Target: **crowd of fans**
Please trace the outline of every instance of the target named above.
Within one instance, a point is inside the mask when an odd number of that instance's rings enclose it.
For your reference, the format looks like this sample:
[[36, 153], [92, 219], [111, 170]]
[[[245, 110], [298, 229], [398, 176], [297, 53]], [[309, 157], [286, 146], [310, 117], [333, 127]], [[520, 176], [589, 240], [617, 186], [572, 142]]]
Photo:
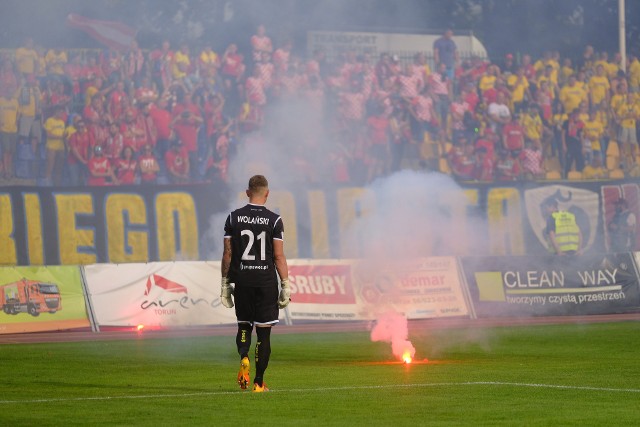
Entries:
[[618, 53], [611, 58], [587, 46], [577, 62], [552, 51], [535, 60], [528, 55], [508, 56], [494, 63], [479, 57], [460, 59], [450, 30], [435, 42], [433, 61], [423, 53], [402, 60], [392, 53], [382, 53], [378, 59], [351, 50], [330, 61], [321, 49], [306, 58], [295, 55], [291, 39], [275, 47], [262, 24], [250, 40], [251, 52], [240, 53], [235, 43], [218, 53], [209, 44], [195, 51], [186, 43], [174, 49], [168, 41], [146, 53], [134, 43], [126, 52], [114, 51], [72, 53], [59, 49], [42, 50], [29, 38], [14, 52], [3, 54], [0, 64], [0, 183], [30, 178], [42, 185], [99, 185], [152, 184], [227, 181], [229, 162], [244, 144], [278, 144], [263, 135], [273, 117], [268, 113], [273, 106], [292, 105], [305, 113], [305, 123], [317, 126], [299, 137], [288, 161], [301, 181], [361, 184], [408, 166], [451, 173], [459, 180], [482, 182], [551, 179], [593, 179], [640, 176], [637, 121], [640, 117], [640, 61], [632, 54], [623, 68]]

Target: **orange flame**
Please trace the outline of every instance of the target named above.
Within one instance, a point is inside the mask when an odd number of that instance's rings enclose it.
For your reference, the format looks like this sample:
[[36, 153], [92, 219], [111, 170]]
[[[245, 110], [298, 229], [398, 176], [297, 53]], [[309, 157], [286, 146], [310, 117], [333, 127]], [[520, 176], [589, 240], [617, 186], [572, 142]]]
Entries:
[[412, 359], [410, 351], [409, 352], [408, 350], [403, 353], [403, 357], [402, 357], [405, 364], [410, 364], [412, 361]]
[[140, 332], [141, 331], [144, 329], [144, 325], [140, 324], [138, 324], [136, 329]]

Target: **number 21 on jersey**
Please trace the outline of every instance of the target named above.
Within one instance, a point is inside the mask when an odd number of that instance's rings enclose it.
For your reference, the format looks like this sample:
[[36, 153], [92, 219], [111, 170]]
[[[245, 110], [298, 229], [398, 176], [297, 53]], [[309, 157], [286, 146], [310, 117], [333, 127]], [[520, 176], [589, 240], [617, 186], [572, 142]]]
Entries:
[[243, 252], [241, 259], [247, 261], [255, 261], [255, 256], [250, 254], [250, 251], [254, 244], [257, 239], [260, 245], [260, 261], [264, 261], [266, 258], [266, 232], [264, 231], [257, 235], [257, 238], [251, 230], [241, 230], [241, 236], [248, 236], [248, 241], [246, 246]]

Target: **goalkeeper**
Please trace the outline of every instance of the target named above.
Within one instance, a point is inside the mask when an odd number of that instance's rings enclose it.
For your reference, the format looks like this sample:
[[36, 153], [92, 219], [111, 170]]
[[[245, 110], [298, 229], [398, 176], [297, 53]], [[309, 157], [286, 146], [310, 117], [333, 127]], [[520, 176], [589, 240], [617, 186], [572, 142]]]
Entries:
[[[290, 300], [290, 290], [288, 280], [288, 268], [283, 246], [284, 225], [281, 217], [264, 206], [269, 194], [268, 181], [263, 175], [256, 175], [250, 178], [246, 193], [249, 198], [248, 204], [230, 213], [225, 222], [224, 249], [222, 259], [221, 301], [226, 308], [233, 308], [235, 299], [235, 310], [238, 326], [236, 342], [241, 361], [238, 376], [238, 383], [242, 389], [247, 389], [250, 382], [250, 366], [249, 355], [253, 326], [256, 325], [255, 365], [255, 374], [253, 384], [253, 392], [268, 391], [263, 378], [268, 365], [271, 351], [270, 339], [271, 327], [278, 323], [279, 311], [287, 306]], [[281, 290], [278, 286], [278, 275], [280, 279]]]

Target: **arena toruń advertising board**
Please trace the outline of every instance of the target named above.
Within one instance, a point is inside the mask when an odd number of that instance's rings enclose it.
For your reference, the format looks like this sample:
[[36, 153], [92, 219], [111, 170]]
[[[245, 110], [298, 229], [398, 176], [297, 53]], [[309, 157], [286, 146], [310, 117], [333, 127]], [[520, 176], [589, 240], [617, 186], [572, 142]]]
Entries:
[[640, 306], [640, 297], [638, 277], [632, 253], [613, 254], [594, 256], [549, 256], [527, 257], [462, 257], [462, 265], [476, 313], [480, 317], [542, 315], [570, 315], [620, 313], [633, 310]]

